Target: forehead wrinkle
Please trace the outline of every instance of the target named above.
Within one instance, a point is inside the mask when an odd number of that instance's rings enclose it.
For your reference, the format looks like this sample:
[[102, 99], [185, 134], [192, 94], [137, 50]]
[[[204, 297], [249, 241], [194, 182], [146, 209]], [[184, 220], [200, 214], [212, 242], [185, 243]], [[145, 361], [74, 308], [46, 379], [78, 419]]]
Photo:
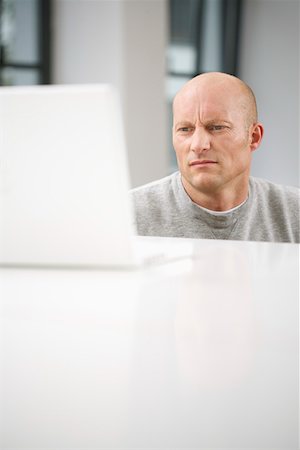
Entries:
[[216, 122], [223, 122], [232, 123], [232, 118], [229, 109], [223, 106], [222, 104], [206, 100], [202, 101], [194, 101], [189, 98], [183, 98], [179, 99], [180, 103], [179, 105], [174, 104], [173, 123], [190, 123], [197, 124], [195, 123], [206, 124]]
[[[186, 101], [190, 101], [192, 105], [196, 103], [198, 109], [200, 109], [202, 104], [198, 102], [202, 97], [210, 94], [213, 95], [217, 91], [221, 93], [229, 91], [227, 98], [223, 99], [223, 101], [230, 101], [230, 91], [231, 93], [231, 97], [237, 98], [238, 106], [242, 109], [241, 113], [243, 114], [247, 125], [257, 122], [257, 111], [256, 100], [253, 92], [249, 86], [237, 77], [222, 73], [204, 73], [188, 81], [179, 91], [175, 96], [173, 102], [173, 118], [177, 111], [178, 102]], [[220, 107], [220, 103], [217, 102], [217, 107]], [[225, 112], [228, 113], [228, 108], [225, 108]]]

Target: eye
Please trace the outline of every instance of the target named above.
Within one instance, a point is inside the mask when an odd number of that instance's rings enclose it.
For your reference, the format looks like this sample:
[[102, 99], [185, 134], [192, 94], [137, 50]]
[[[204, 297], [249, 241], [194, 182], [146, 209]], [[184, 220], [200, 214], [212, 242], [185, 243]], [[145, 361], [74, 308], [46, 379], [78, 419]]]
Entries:
[[224, 125], [219, 125], [215, 124], [217, 125], [209, 125], [208, 128], [209, 131], [220, 131], [226, 128]]
[[180, 132], [181, 132], [185, 133], [190, 132], [192, 131], [192, 127], [187, 127], [188, 126], [184, 127], [179, 127], [177, 131]]
[[209, 126], [209, 129], [213, 131], [218, 131], [222, 129], [223, 127], [220, 125], [213, 125]]

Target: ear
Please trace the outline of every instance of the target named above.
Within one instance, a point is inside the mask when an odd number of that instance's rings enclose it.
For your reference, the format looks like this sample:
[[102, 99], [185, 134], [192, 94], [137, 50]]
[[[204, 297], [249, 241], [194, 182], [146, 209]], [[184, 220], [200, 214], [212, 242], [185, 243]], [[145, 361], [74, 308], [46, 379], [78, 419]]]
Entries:
[[251, 151], [255, 151], [259, 146], [261, 142], [264, 132], [264, 130], [262, 124], [258, 123], [257, 123], [252, 126], [252, 130], [250, 132], [250, 149]]

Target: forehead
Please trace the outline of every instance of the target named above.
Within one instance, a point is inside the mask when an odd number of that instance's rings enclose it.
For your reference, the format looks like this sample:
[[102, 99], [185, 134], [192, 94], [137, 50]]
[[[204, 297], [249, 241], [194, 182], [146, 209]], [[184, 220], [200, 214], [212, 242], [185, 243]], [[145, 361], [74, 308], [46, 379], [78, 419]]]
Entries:
[[181, 90], [174, 99], [173, 110], [174, 120], [194, 120], [198, 119], [203, 120], [221, 119], [226, 120], [235, 120], [244, 115], [241, 106], [241, 94], [225, 86], [205, 87], [195, 86]]

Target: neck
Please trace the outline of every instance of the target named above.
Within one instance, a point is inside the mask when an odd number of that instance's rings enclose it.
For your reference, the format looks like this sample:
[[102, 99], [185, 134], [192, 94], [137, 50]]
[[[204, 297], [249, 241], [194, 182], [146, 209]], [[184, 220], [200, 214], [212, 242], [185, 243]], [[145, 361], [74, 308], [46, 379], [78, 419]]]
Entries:
[[196, 189], [192, 186], [182, 177], [182, 183], [184, 188], [186, 192], [193, 202], [200, 206], [213, 211], [227, 211], [243, 203], [247, 199], [248, 195], [248, 187], [249, 179], [241, 181], [233, 185], [223, 187], [219, 190], [211, 190], [201, 191]]

